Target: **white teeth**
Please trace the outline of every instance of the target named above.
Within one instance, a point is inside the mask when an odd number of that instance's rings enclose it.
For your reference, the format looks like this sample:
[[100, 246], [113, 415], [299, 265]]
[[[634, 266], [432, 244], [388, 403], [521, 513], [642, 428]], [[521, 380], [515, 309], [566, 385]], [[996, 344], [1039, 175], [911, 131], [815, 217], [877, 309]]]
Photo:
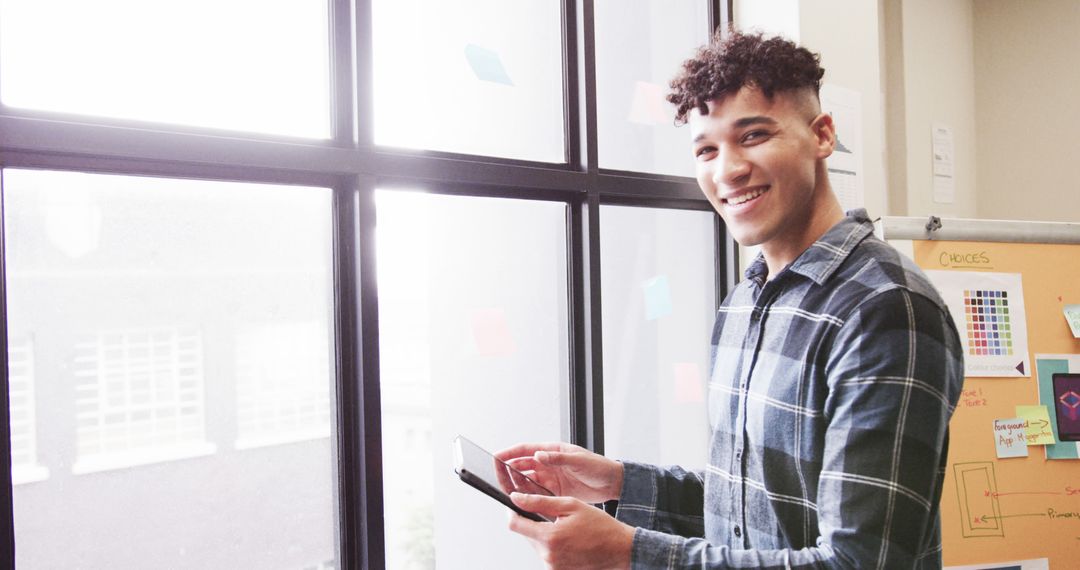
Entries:
[[748, 193], [735, 197], [726, 199], [729, 205], [738, 205], [753, 199], [761, 195], [766, 190], [762, 189], [757, 189]]

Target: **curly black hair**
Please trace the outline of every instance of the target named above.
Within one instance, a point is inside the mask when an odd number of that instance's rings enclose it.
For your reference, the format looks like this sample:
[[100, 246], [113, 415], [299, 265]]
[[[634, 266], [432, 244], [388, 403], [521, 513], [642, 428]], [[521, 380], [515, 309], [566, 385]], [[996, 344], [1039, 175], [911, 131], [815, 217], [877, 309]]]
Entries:
[[745, 86], [754, 86], [770, 99], [775, 92], [812, 87], [815, 94], [819, 93], [824, 70], [820, 65], [820, 56], [781, 37], [763, 37], [763, 33], [744, 33], [733, 29], [717, 30], [710, 42], [698, 49], [694, 57], [684, 62], [681, 71], [670, 83], [671, 93], [665, 98], [677, 107], [676, 124], [684, 124], [691, 109], [697, 109], [704, 114], [708, 113], [707, 102], [735, 93]]

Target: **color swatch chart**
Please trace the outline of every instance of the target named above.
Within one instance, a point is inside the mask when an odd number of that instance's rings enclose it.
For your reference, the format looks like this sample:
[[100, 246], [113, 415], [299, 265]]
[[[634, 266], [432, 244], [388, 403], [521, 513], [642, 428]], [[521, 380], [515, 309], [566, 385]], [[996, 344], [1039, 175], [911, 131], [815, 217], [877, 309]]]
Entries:
[[1008, 292], [999, 290], [964, 290], [964, 299], [969, 355], [1004, 356], [1013, 355], [1013, 341], [1009, 313]]

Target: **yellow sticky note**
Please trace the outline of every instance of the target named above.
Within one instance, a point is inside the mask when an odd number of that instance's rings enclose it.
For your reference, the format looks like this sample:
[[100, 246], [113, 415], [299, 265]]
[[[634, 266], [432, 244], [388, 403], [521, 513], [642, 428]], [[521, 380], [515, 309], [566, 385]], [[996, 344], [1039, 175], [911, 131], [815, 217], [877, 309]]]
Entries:
[[1048, 445], [1056, 443], [1051, 426], [1047, 407], [1042, 405], [1031, 405], [1029, 406], [1016, 406], [1016, 416], [1025, 420], [1025, 426], [1027, 445]]

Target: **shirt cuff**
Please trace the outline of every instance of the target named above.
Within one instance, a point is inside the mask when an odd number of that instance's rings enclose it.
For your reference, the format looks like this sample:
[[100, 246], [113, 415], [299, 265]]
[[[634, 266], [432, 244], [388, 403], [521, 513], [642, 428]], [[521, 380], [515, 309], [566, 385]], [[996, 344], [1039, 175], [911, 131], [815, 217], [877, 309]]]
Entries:
[[674, 569], [681, 566], [682, 554], [687, 539], [680, 536], [662, 533], [642, 528], [636, 528], [631, 553], [631, 570], [645, 570]]
[[651, 466], [629, 461], [623, 461], [623, 482], [615, 517], [620, 521], [635, 527], [653, 528], [655, 525], [658, 487], [656, 470]]

